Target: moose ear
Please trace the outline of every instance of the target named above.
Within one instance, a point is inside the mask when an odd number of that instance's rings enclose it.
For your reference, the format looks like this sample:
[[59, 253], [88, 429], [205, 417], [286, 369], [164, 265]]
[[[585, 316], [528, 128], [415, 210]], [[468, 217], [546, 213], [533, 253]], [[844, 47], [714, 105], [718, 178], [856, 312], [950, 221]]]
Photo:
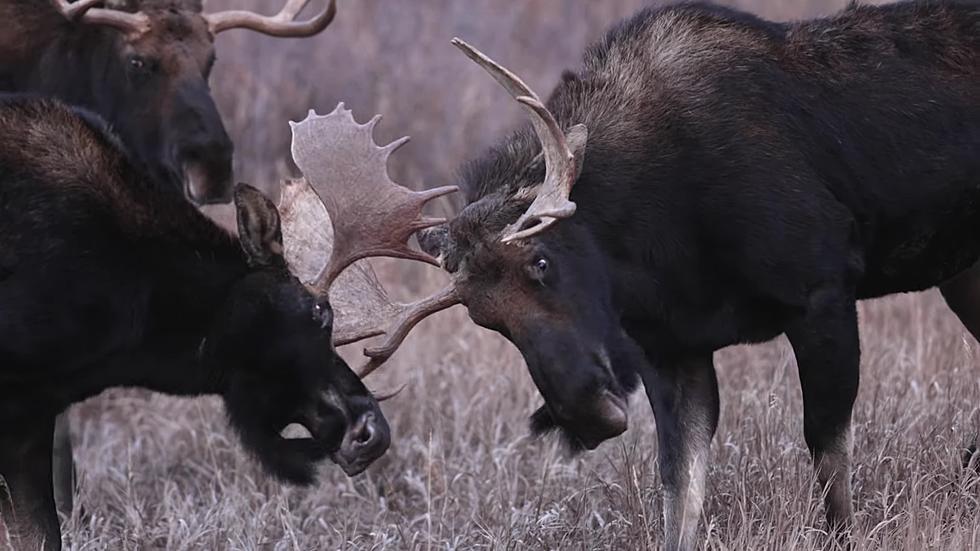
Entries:
[[584, 161], [588, 136], [588, 128], [583, 124], [576, 124], [567, 131], [565, 136], [569, 149], [575, 157], [577, 172], [580, 172]]
[[441, 265], [445, 266], [444, 260], [446, 251], [449, 241], [449, 234], [448, 225], [443, 225], [425, 229], [416, 232], [416, 237], [423, 252], [439, 260]]
[[285, 265], [282, 233], [279, 213], [274, 204], [255, 188], [245, 184], [239, 184], [236, 188], [234, 194], [240, 243], [246, 255], [249, 265], [253, 267]]

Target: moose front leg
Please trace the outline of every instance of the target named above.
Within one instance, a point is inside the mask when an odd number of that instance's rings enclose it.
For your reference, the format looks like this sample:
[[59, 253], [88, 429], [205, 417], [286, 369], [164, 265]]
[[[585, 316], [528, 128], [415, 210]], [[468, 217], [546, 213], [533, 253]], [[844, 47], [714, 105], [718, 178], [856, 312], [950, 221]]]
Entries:
[[61, 547], [60, 529], [53, 497], [51, 470], [54, 418], [40, 423], [33, 423], [27, 428], [0, 432], [0, 516], [7, 528], [13, 549], [55, 551]]
[[825, 512], [831, 530], [841, 533], [853, 524], [853, 513], [850, 480], [850, 441], [849, 437], [851, 414], [859, 383], [859, 341], [856, 305], [852, 293], [835, 290], [822, 290], [812, 295], [805, 315], [790, 326], [786, 333], [793, 347], [797, 360], [804, 404], [804, 436], [814, 461], [817, 477], [825, 494]]
[[702, 507], [710, 443], [717, 426], [719, 413], [719, 398], [715, 371], [710, 353], [705, 356], [672, 361], [651, 361], [652, 366], [644, 369], [642, 375], [647, 394], [655, 415], [659, 443], [658, 448], [661, 475], [665, 489], [664, 517], [665, 521], [665, 550], [689, 551], [696, 547], [696, 538]]

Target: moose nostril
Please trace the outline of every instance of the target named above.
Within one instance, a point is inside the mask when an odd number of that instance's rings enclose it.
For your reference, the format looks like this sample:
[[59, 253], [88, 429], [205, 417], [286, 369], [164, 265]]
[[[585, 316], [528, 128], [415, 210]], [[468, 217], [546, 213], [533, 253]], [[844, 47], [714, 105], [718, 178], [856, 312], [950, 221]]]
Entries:
[[374, 435], [374, 430], [372, 424], [368, 424], [361, 429], [356, 436], [355, 441], [356, 443], [361, 445], [369, 443], [372, 439]]
[[368, 445], [374, 440], [375, 432], [375, 421], [373, 413], [367, 413], [360, 417], [350, 436], [353, 446], [362, 447]]

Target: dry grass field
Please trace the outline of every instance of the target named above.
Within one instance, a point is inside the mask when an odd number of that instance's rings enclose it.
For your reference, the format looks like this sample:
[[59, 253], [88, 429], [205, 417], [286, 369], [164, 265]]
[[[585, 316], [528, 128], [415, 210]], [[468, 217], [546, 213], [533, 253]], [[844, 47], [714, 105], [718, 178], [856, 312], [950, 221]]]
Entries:
[[[236, 442], [218, 399], [174, 399], [139, 391], [112, 390], [71, 410], [80, 478], [76, 511], [63, 522], [68, 550], [542, 549], [658, 549], [662, 527], [661, 488], [657, 473], [655, 424], [642, 392], [633, 397], [630, 430], [584, 456], [567, 457], [556, 438], [530, 439], [526, 418], [541, 402], [516, 350], [504, 340], [472, 325], [459, 307], [422, 324], [388, 366], [367, 380], [377, 391], [406, 386], [399, 396], [383, 404], [395, 440], [388, 454], [364, 474], [350, 480], [334, 465], [324, 464], [318, 485], [307, 489], [286, 487], [264, 475]], [[397, 155], [390, 170], [397, 181], [426, 188], [451, 182], [455, 167], [518, 121], [521, 113], [487, 78], [447, 45], [458, 34], [526, 76], [544, 92], [606, 26], [647, 3], [642, 0], [531, 0], [519, 3], [496, 0], [341, 0], [339, 18], [328, 32], [312, 40], [278, 40], [236, 31], [220, 37], [213, 89], [237, 146], [238, 176], [274, 192], [277, 178], [289, 172], [287, 119], [299, 119], [310, 106], [325, 112], [344, 99], [361, 121], [382, 111], [379, 142], [410, 133], [414, 141]], [[975, 441], [980, 423], [980, 349], [934, 292], [862, 304], [862, 386], [854, 416], [854, 485], [858, 515], [854, 539], [857, 550], [980, 550], [980, 475], [962, 466], [964, 448]], [[792, 351], [782, 338], [767, 345], [729, 348], [715, 355], [724, 408], [714, 443], [702, 529], [707, 550], [823, 549], [822, 512], [802, 434], [800, 393]], [[380, 270], [398, 295], [413, 296], [438, 288], [442, 276], [435, 270], [385, 261]], [[831, 12], [844, 0], [752, 0], [735, 4], [771, 18], [787, 19]], [[209, 10], [244, 4], [270, 11], [280, 0], [210, 0]], [[446, 215], [459, 205], [447, 201], [438, 206]], [[354, 361], [359, 350], [344, 352]]]

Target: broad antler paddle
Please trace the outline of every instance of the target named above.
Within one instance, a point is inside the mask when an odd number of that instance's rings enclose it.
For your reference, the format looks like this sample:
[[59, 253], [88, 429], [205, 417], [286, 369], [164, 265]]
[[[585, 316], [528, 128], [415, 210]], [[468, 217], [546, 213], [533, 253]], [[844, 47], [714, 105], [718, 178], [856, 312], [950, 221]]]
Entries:
[[422, 215], [423, 206], [435, 198], [457, 191], [455, 185], [417, 192], [394, 183], [387, 174], [387, 158], [409, 138], [403, 138], [383, 147], [376, 145], [371, 134], [381, 116], [376, 116], [364, 125], [359, 125], [341, 103], [331, 114], [322, 117], [311, 111], [304, 121], [291, 124], [293, 134], [292, 155], [305, 178], [284, 183], [279, 207], [283, 222], [286, 256], [295, 274], [308, 284], [318, 296], [328, 295], [335, 312], [334, 341], [339, 346], [384, 333], [388, 337], [380, 347], [364, 350], [370, 360], [360, 373], [364, 377], [385, 362], [397, 349], [412, 327], [429, 314], [459, 303], [453, 286], [435, 296], [407, 305], [391, 301], [368, 263], [356, 261], [370, 257], [383, 256], [408, 259], [438, 265], [438, 261], [425, 253], [410, 248], [406, 242], [419, 230], [445, 223], [445, 219], [427, 218]]

